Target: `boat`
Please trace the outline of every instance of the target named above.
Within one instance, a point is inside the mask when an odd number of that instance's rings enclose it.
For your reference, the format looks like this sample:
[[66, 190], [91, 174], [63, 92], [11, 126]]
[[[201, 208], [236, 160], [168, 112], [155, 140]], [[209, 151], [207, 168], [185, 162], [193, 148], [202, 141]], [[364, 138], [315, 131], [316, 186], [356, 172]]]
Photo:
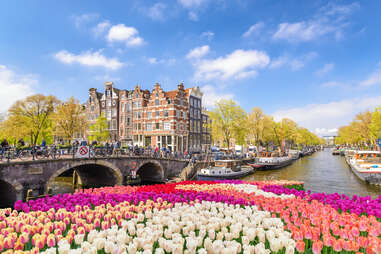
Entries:
[[262, 170], [275, 169], [276, 169], [284, 167], [290, 165], [294, 160], [294, 158], [290, 156], [280, 156], [279, 157], [277, 153], [267, 153], [265, 152], [261, 154], [261, 157], [257, 157], [256, 159], [256, 163], [254, 164], [262, 166], [258, 169]]
[[292, 157], [290, 158], [293, 158], [293, 160], [296, 160], [303, 156], [303, 153], [301, 151], [297, 150], [288, 150], [288, 155]]
[[353, 155], [348, 157], [348, 161], [349, 165], [353, 173], [362, 180], [370, 184], [381, 185], [381, 151], [358, 151]]
[[256, 170], [252, 167], [243, 165], [243, 166], [239, 165], [238, 166], [239, 162], [235, 160], [219, 160], [215, 161], [213, 166], [210, 166], [206, 168], [201, 169], [197, 174], [197, 179], [200, 180], [226, 179], [236, 179], [250, 174], [254, 172]]
[[332, 155], [340, 155], [340, 150], [336, 149], [335, 148], [332, 152]]

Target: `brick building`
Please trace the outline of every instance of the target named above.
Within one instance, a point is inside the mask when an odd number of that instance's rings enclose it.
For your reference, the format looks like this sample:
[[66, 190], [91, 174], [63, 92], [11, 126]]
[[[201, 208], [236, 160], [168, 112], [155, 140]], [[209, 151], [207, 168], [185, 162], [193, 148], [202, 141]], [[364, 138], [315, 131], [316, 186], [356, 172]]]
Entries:
[[[113, 82], [105, 82], [105, 93], [100, 93], [94, 88], [89, 89], [89, 98], [86, 104], [86, 108], [90, 123], [95, 123], [96, 119], [103, 113], [107, 119], [110, 133], [110, 141], [114, 141], [118, 140], [124, 145], [132, 144], [145, 147], [149, 146], [153, 147], [157, 146], [160, 148], [164, 147], [169, 148], [173, 151], [200, 151], [204, 142], [203, 135], [202, 106], [202, 94], [199, 87], [184, 89], [183, 83], [179, 84], [176, 90], [168, 91], [164, 91], [157, 82], [152, 91], [141, 89], [137, 84], [133, 90], [122, 90], [114, 88]], [[92, 131], [88, 131], [89, 136]]]
[[202, 98], [203, 94], [201, 93], [200, 89], [197, 85], [196, 87], [186, 89], [189, 104], [188, 115], [189, 120], [188, 123], [189, 128], [188, 143], [188, 148], [190, 152], [201, 151], [202, 147], [201, 145], [202, 135], [202, 121], [201, 117], [202, 107]]

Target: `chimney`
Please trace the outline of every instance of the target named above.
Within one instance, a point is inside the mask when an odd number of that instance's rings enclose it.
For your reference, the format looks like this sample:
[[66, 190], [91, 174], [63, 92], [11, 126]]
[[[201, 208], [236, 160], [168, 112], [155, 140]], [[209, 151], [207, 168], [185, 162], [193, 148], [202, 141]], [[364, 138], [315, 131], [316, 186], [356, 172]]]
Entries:
[[178, 86], [178, 90], [184, 90], [184, 86], [183, 83], [180, 83]]

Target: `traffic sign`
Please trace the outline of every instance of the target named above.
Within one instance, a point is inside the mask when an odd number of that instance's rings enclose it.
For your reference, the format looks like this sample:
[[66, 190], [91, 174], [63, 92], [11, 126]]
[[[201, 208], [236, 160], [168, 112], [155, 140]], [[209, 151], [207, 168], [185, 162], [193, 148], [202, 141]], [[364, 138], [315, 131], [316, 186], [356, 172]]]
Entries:
[[80, 146], [77, 151], [76, 157], [81, 158], [85, 158], [89, 157], [89, 147], [87, 146]]
[[381, 148], [381, 138], [380, 138], [378, 140], [377, 138], [377, 143]]

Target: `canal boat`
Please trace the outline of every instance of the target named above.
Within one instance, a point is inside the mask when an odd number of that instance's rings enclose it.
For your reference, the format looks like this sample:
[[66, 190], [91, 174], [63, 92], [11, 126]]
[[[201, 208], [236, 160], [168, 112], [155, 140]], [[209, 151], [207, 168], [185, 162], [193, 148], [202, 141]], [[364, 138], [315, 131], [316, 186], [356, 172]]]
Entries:
[[218, 160], [214, 162], [214, 166], [210, 166], [206, 168], [201, 169], [197, 174], [197, 179], [200, 180], [205, 180], [226, 179], [236, 179], [250, 174], [254, 172], [254, 168], [250, 166], [239, 165], [238, 161], [234, 160]]
[[381, 151], [357, 151], [354, 155], [350, 157], [348, 161], [350, 167], [354, 174], [364, 181], [370, 184], [381, 185]]
[[294, 160], [292, 156], [281, 156], [277, 153], [273, 153], [265, 152], [260, 154], [260, 157], [257, 157], [256, 160], [255, 164], [262, 167], [258, 168], [260, 170], [265, 170], [276, 169], [284, 167], [290, 165]]
[[340, 155], [340, 150], [336, 149], [335, 148], [332, 152], [332, 155]]
[[289, 149], [288, 154], [293, 160], [297, 160], [298, 159], [301, 157], [302, 157], [303, 153], [299, 150], [290, 150]]

